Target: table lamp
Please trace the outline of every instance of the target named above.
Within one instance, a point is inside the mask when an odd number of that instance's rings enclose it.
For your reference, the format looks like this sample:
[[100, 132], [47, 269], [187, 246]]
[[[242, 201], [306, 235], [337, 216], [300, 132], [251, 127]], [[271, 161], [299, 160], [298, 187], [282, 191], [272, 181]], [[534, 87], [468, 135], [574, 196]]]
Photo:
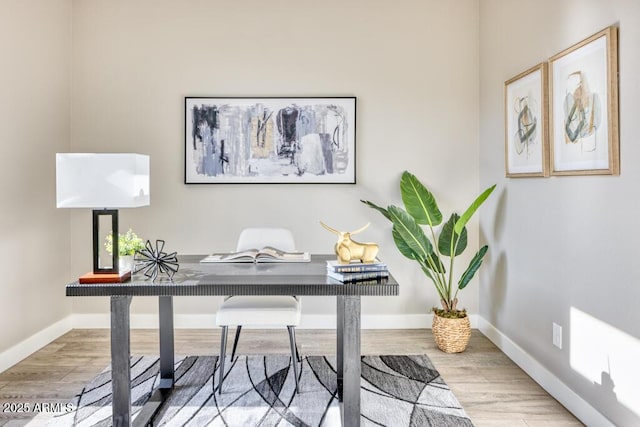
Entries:
[[[120, 282], [130, 278], [131, 272], [119, 272], [118, 225], [118, 209], [146, 206], [150, 204], [149, 165], [149, 155], [125, 153], [56, 153], [56, 178], [57, 208], [93, 208], [93, 272], [81, 277], [80, 283], [105, 282]], [[100, 256], [100, 225], [102, 216], [111, 221], [112, 249], [111, 266], [102, 266]]]

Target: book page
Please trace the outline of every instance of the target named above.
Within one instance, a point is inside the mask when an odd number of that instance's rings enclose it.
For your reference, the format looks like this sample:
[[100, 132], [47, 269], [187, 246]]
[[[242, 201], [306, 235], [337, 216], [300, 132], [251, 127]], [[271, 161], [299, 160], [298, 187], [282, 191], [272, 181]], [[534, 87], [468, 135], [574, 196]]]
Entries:
[[308, 252], [286, 252], [276, 248], [267, 246], [259, 250], [255, 249], [251, 249], [239, 252], [227, 253], [214, 253], [199, 261], [204, 263], [209, 262], [213, 263], [236, 262], [310, 262], [310, 256]]
[[286, 252], [274, 247], [267, 246], [261, 249], [256, 258], [257, 262], [310, 262], [310, 255], [306, 252]]
[[259, 251], [256, 249], [245, 250], [245, 251], [229, 253], [215, 253], [208, 256], [201, 260], [200, 262], [255, 262], [256, 257]]

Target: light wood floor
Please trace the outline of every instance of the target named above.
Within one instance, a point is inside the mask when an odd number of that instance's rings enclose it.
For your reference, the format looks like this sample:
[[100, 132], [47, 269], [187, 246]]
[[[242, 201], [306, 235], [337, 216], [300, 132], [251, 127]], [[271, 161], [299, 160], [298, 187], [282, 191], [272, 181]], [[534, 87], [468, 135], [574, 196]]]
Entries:
[[[530, 427], [583, 426], [578, 420], [539, 386], [479, 332], [474, 329], [467, 351], [459, 354], [446, 354], [437, 350], [429, 329], [417, 330], [362, 330], [362, 354], [427, 354], [459, 400], [476, 426], [507, 427], [526, 426]], [[12, 427], [26, 425], [37, 413], [24, 413], [6, 412], [9, 403], [28, 403], [32, 409], [35, 404], [66, 402], [92, 378], [110, 363], [109, 330], [79, 329], [66, 334], [6, 371], [0, 374], [0, 403], [3, 411], [0, 415], [0, 426]], [[284, 330], [244, 330], [238, 347], [238, 354], [289, 353], [288, 336]], [[219, 330], [178, 330], [175, 334], [175, 355], [197, 355], [218, 354]], [[304, 355], [335, 354], [335, 331], [297, 330], [299, 352]], [[131, 330], [131, 354], [157, 354], [158, 338], [156, 330]]]

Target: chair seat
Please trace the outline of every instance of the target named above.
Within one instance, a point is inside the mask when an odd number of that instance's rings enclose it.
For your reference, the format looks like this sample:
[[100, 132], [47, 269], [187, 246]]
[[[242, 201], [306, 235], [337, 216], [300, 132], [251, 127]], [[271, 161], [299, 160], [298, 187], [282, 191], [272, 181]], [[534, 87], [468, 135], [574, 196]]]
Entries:
[[217, 326], [228, 325], [259, 326], [298, 326], [301, 316], [301, 304], [299, 300], [291, 296], [233, 296], [223, 302], [217, 312], [216, 319]]

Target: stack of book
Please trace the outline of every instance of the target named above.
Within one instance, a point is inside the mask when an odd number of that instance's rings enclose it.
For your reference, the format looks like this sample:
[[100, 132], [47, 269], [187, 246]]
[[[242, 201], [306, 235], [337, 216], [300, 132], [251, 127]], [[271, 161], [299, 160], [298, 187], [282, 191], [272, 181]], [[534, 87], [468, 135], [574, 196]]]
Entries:
[[371, 263], [352, 262], [348, 264], [341, 264], [336, 260], [327, 261], [327, 276], [344, 283], [369, 282], [379, 282], [383, 279], [388, 278], [389, 274], [386, 264], [378, 261]]

